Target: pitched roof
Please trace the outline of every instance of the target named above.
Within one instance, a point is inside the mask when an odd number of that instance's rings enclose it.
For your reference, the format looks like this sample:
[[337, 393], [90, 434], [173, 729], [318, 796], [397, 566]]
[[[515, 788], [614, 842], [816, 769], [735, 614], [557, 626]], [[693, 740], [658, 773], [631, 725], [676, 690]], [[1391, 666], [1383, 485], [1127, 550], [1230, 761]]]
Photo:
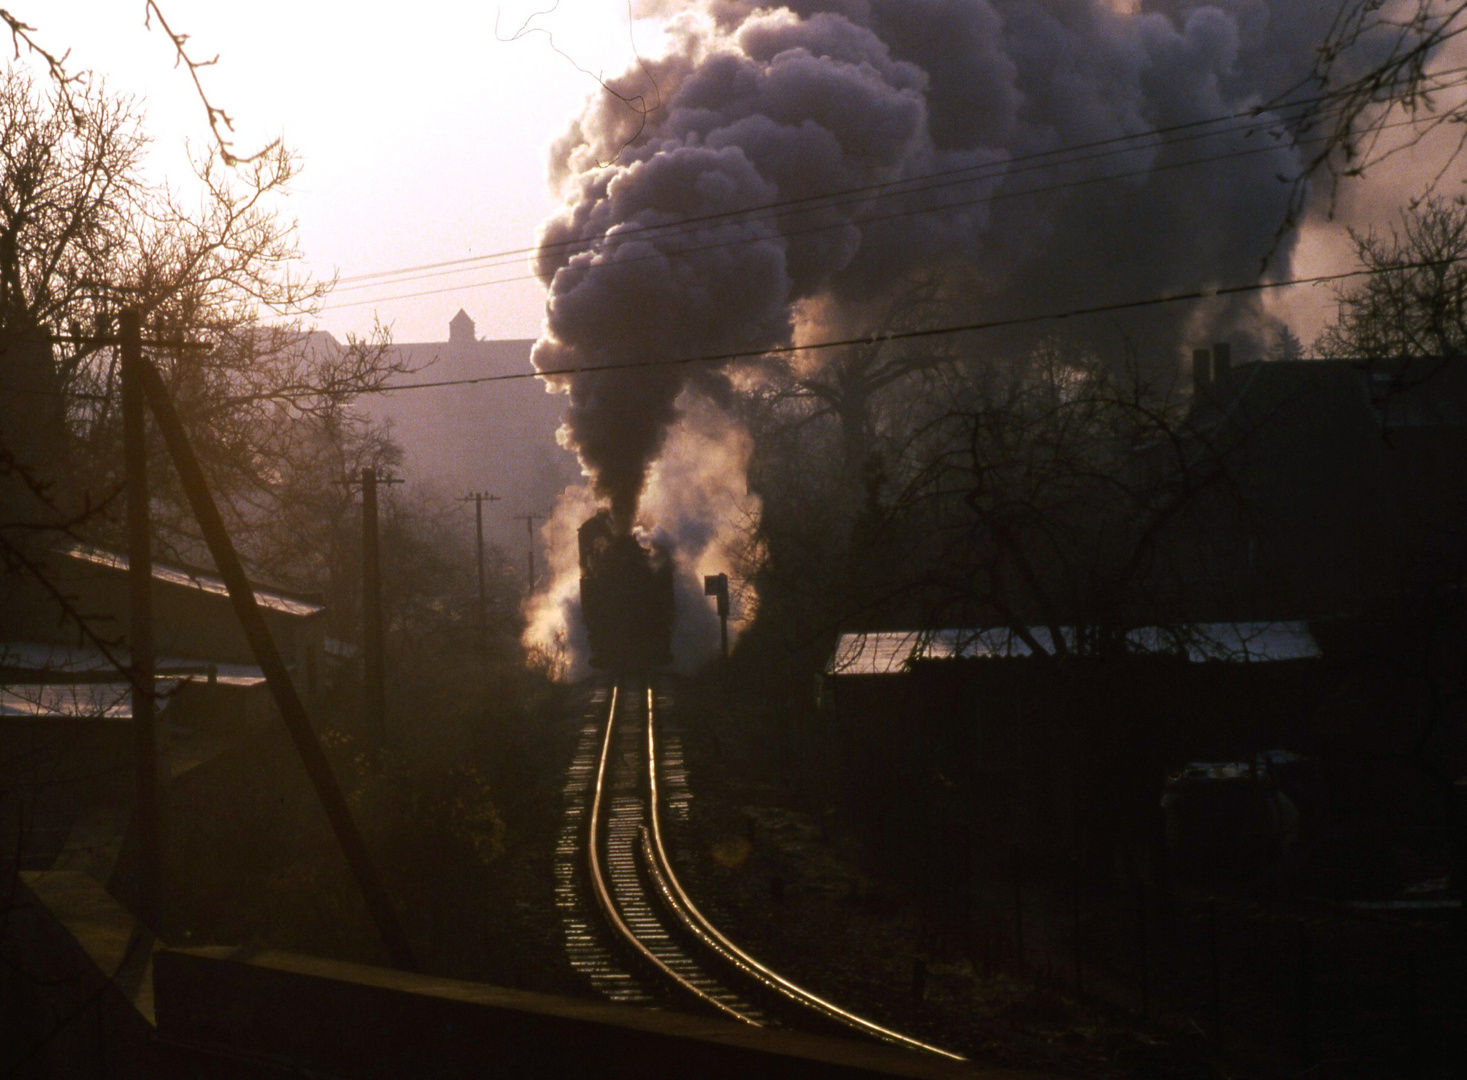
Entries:
[[[177, 567], [155, 562], [152, 569], [153, 580], [226, 597], [229, 591], [222, 578], [208, 572]], [[255, 587], [254, 594], [257, 603], [264, 609], [298, 617], [318, 615], [324, 611], [324, 605], [277, 590]], [[76, 542], [59, 549], [62, 555], [85, 563], [123, 572], [128, 570], [128, 559], [125, 555], [86, 543]]]
[[475, 327], [473, 319], [461, 308], [449, 323], [450, 335], [450, 341], [463, 340], [473, 340]]
[[[1011, 627], [843, 633], [825, 669], [825, 674], [839, 676], [901, 674], [913, 661], [927, 660], [1030, 657], [1033, 653], [1025, 640]], [[1306, 622], [1227, 622], [1192, 624], [1175, 628], [1143, 627], [1126, 633], [1127, 650], [1138, 655], [1185, 653], [1189, 661], [1257, 662], [1317, 658], [1322, 655]], [[1054, 649], [1048, 627], [1026, 627], [1028, 635], [1047, 652]], [[1072, 626], [1059, 629], [1073, 649], [1075, 636]]]

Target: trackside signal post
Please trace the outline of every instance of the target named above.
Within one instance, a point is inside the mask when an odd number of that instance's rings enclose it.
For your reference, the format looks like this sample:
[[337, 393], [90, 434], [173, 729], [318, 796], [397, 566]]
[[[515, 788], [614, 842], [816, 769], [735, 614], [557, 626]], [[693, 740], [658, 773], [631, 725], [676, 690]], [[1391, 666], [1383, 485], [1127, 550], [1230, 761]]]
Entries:
[[720, 621], [721, 655], [725, 661], [728, 657], [728, 636], [727, 629], [729, 609], [728, 574], [723, 573], [716, 575], [705, 575], [705, 596], [716, 597], [716, 608]]

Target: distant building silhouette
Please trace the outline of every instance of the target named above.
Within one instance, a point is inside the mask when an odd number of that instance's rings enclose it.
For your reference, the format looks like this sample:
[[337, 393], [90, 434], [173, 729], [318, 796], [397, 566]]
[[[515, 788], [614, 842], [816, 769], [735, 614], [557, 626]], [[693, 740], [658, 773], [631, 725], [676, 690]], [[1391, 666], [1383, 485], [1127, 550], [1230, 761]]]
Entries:
[[461, 308], [449, 322], [449, 344], [466, 344], [476, 342], [475, 331], [475, 325], [471, 317]]
[[[416, 372], [403, 381], [444, 382], [500, 376], [524, 377], [363, 397], [362, 404], [374, 418], [391, 421], [393, 435], [405, 449], [404, 476], [411, 484], [433, 483], [449, 496], [486, 489], [502, 499], [485, 508], [485, 536], [505, 549], [516, 567], [523, 564], [526, 536], [523, 523], [514, 521], [514, 515], [548, 512], [560, 492], [580, 477], [576, 458], [558, 445], [555, 437], [567, 399], [547, 392], [542, 381], [531, 376], [530, 352], [534, 339], [484, 340], [477, 338], [474, 320], [462, 308], [449, 321], [447, 342], [395, 343], [395, 357]], [[548, 565], [537, 550], [536, 565]]]

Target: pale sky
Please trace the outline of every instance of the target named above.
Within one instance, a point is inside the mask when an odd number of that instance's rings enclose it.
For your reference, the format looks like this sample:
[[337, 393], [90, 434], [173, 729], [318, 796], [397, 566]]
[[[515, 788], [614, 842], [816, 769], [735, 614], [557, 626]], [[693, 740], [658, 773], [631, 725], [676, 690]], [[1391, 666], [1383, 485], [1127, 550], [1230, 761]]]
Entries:
[[[552, 204], [545, 177], [549, 144], [564, 131], [596, 84], [535, 34], [516, 42], [496, 41], [495, 17], [504, 36], [544, 3], [341, 3], [301, 0], [160, 0], [172, 28], [190, 34], [193, 55], [220, 59], [202, 74], [208, 94], [237, 121], [236, 149], [245, 153], [280, 134], [305, 165], [282, 212], [297, 221], [305, 268], [318, 278], [343, 277], [528, 247]], [[101, 73], [112, 90], [142, 97], [159, 172], [176, 173], [184, 167], [184, 139], [205, 146], [210, 134], [186, 71], [174, 69], [170, 43], [160, 31], [145, 29], [142, 0], [17, 0], [10, 10], [36, 28], [37, 40], [55, 52], [71, 50], [68, 67]], [[358, 290], [342, 288], [326, 301], [319, 325], [339, 335], [371, 329], [374, 310], [400, 341], [444, 341], [449, 318], [462, 306], [475, 319], [480, 337], [535, 337], [540, 325], [544, 290], [532, 279], [488, 287], [487, 280], [526, 277], [526, 263]], [[632, 57], [627, 6], [602, 0], [562, 0], [556, 10], [534, 22], [555, 32], [555, 44], [591, 71], [619, 72]], [[442, 294], [338, 306], [371, 298], [445, 287]]]
[[[298, 221], [305, 270], [318, 278], [349, 277], [527, 247], [553, 206], [545, 179], [548, 149], [598, 87], [537, 33], [514, 42], [496, 40], [496, 15], [503, 36], [555, 0], [507, 0], [500, 4], [425, 0], [411, 8], [369, 0], [351, 5], [307, 0], [161, 0], [164, 12], [198, 57], [220, 56], [203, 74], [208, 93], [237, 120], [236, 149], [246, 153], [279, 134], [302, 157], [304, 169], [282, 211]], [[142, 0], [18, 0], [13, 9], [53, 51], [71, 50], [69, 67], [94, 69], [114, 89], [143, 99], [160, 174], [183, 174], [185, 139], [200, 147], [210, 139], [201, 106], [165, 35], [145, 27]], [[534, 337], [540, 326], [544, 292], [518, 258], [509, 265], [357, 288], [347, 281], [326, 302], [319, 324], [337, 335], [370, 330], [375, 313], [400, 341], [443, 341], [448, 320], [462, 306], [474, 319], [481, 338]], [[1441, 157], [1417, 152], [1345, 193], [1339, 219], [1306, 227], [1294, 269], [1299, 276], [1349, 269], [1354, 261], [1346, 225], [1382, 224], [1433, 173]], [[590, 71], [616, 74], [632, 59], [632, 39], [644, 54], [658, 51], [655, 23], [629, 23], [629, 7], [609, 0], [564, 0], [532, 23], [551, 30], [557, 46]], [[1308, 347], [1334, 309], [1327, 288], [1269, 294], [1265, 303], [1290, 323]], [[1451, 195], [1462, 189], [1455, 175], [1445, 185]]]

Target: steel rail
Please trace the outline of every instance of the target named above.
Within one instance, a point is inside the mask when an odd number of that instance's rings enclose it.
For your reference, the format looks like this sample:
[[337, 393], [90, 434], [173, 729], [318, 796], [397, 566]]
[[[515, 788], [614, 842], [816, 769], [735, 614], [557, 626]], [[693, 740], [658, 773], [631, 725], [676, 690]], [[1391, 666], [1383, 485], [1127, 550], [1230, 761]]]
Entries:
[[648, 964], [682, 990], [721, 1014], [741, 1022], [757, 1026], [757, 1022], [716, 999], [690, 983], [661, 960], [641, 941], [626, 923], [616, 905], [606, 882], [600, 856], [600, 822], [606, 770], [611, 748], [620, 688], [619, 684], [613, 684], [605, 734], [594, 786], [588, 832], [589, 865], [592, 888], [604, 916], [617, 934], [643, 962]]
[[658, 795], [654, 692], [649, 680], [647, 691], [647, 754], [650, 831], [643, 827], [642, 845], [650, 876], [681, 924], [724, 960], [760, 984], [799, 1006], [811, 1010], [836, 1023], [892, 1045], [937, 1055], [956, 1061], [966, 1061], [961, 1055], [920, 1041], [841, 1008], [783, 977], [759, 962], [728, 939], [701, 913], [679, 881], [666, 854], [660, 823], [660, 801]]

